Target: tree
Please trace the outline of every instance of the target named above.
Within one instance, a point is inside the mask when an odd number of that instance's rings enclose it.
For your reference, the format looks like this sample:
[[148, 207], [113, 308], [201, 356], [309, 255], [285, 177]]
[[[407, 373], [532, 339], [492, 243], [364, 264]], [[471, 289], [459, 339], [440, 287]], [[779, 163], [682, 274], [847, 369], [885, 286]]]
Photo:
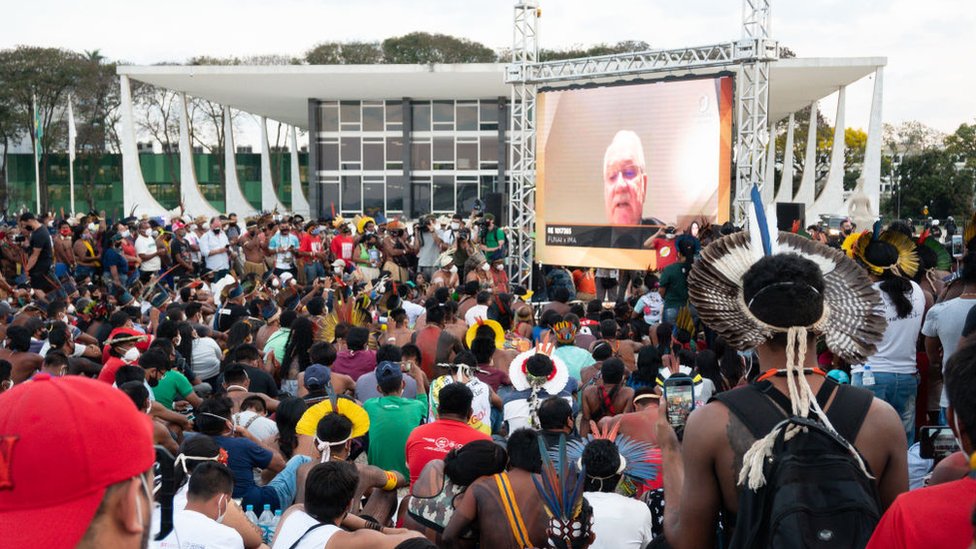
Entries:
[[141, 131], [146, 133], [162, 145], [162, 150], [170, 169], [171, 184], [177, 188], [180, 182], [176, 162], [178, 155], [180, 103], [180, 96], [177, 92], [164, 88], [158, 88], [152, 85], [134, 82], [132, 94], [134, 103], [138, 108], [139, 113], [136, 124]]
[[361, 42], [353, 41], [344, 43], [336, 42], [330, 42], [320, 43], [305, 53], [305, 61], [314, 65], [352, 64], [377, 64], [383, 62], [383, 51], [379, 42]]
[[95, 181], [101, 161], [105, 154], [120, 151], [120, 146], [117, 128], [120, 117], [119, 109], [121, 105], [120, 90], [116, 73], [116, 63], [107, 61], [98, 49], [85, 52], [81, 61], [81, 76], [72, 94], [77, 130], [76, 148], [78, 164], [86, 169], [80, 171], [86, 175], [82, 181], [89, 210], [95, 208]]
[[612, 45], [601, 43], [585, 48], [578, 46], [557, 50], [541, 49], [538, 57], [539, 61], [550, 61], [616, 54], [646, 51], [651, 49], [650, 45], [646, 42], [637, 40], [624, 40]]
[[964, 123], [952, 134], [946, 136], [944, 143], [948, 152], [954, 156], [957, 160], [964, 163], [967, 169], [973, 170], [976, 169], [976, 124], [971, 125]]
[[496, 55], [493, 50], [479, 43], [466, 39], [440, 34], [431, 34], [423, 32], [414, 32], [398, 37], [388, 38], [382, 42], [383, 62], [393, 64], [471, 63], [492, 63], [496, 61]]
[[[17, 104], [10, 95], [0, 93], [0, 144], [3, 148], [2, 157], [0, 157], [0, 210], [7, 211], [8, 205], [7, 164], [9, 147], [24, 137], [24, 129], [20, 122], [23, 116], [20, 110], [22, 106]], [[7, 89], [8, 85], [5, 72], [0, 65], [0, 89]]]
[[867, 141], [867, 134], [861, 129], [845, 128], [844, 190], [853, 190], [862, 173]]
[[945, 139], [945, 135], [938, 131], [918, 121], [907, 121], [898, 125], [884, 124], [882, 140], [884, 149], [893, 155], [897, 154], [910, 155], [919, 154], [930, 148], [942, 145]]
[[42, 210], [47, 211], [49, 203], [47, 169], [52, 148], [63, 144], [66, 133], [64, 121], [67, 94], [77, 87], [83, 76], [84, 68], [83, 57], [79, 54], [65, 49], [19, 46], [15, 48], [0, 51], [0, 79], [3, 83], [3, 92], [13, 105], [21, 131], [30, 136], [32, 146], [36, 146], [34, 129], [33, 96], [37, 98], [37, 107], [40, 114], [42, 131], [39, 179], [40, 193], [39, 197]]
[[[797, 191], [805, 168], [807, 139], [809, 131], [810, 108], [807, 107], [796, 113], [794, 129], [793, 160], [793, 191]], [[817, 134], [814, 173], [814, 181], [820, 181], [828, 174], [830, 165], [830, 157], [833, 141], [833, 129], [826, 120], [818, 108], [817, 114], [816, 129]], [[781, 165], [783, 160], [788, 122], [784, 120], [777, 125], [776, 138], [777, 162]]]
[[905, 156], [897, 171], [899, 178], [900, 192], [882, 202], [882, 207], [886, 214], [894, 217], [898, 214], [897, 205], [900, 193], [900, 213], [907, 217], [922, 217], [924, 208], [928, 205], [929, 215], [935, 218], [944, 218], [949, 215], [967, 217], [972, 205], [974, 182], [974, 170], [957, 168], [952, 154], [942, 148], [930, 147], [916, 154]]

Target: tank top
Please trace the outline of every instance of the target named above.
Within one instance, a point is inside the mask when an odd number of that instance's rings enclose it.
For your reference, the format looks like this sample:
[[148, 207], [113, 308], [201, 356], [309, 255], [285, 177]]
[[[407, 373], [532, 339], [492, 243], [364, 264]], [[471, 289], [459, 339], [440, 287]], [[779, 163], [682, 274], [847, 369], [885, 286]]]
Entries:
[[279, 525], [277, 537], [273, 546], [288, 549], [294, 547], [294, 549], [321, 549], [325, 547], [332, 536], [341, 529], [331, 523], [310, 529], [321, 523], [303, 511], [294, 511], [289, 517]]

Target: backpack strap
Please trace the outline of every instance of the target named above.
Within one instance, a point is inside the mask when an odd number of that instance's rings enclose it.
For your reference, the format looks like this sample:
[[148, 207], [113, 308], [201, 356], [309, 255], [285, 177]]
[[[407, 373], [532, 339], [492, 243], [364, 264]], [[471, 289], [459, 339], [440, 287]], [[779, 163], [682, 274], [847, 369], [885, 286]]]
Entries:
[[[759, 439], [767, 435], [778, 423], [792, 414], [791, 401], [767, 380], [720, 393], [712, 398], [725, 404], [745, 425], [755, 438]], [[853, 444], [874, 398], [871, 392], [840, 384], [827, 377], [816, 395], [818, 403], [823, 410], [836, 388], [836, 396], [829, 409], [824, 410], [835, 430], [844, 438]]]

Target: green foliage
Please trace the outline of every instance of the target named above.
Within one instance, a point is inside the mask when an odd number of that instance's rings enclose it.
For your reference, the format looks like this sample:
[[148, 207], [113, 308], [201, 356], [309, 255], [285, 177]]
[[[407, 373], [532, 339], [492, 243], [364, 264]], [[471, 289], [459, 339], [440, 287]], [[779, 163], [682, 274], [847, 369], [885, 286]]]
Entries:
[[579, 46], [557, 50], [544, 49], [540, 49], [538, 56], [539, 61], [552, 61], [604, 55], [617, 54], [650, 50], [649, 44], [643, 41], [626, 40], [610, 45], [602, 43], [586, 48]]
[[946, 150], [960, 162], [963, 162], [967, 168], [971, 170], [976, 169], [976, 124], [970, 125], [963, 122], [953, 134], [948, 135], [945, 139]]
[[492, 63], [496, 61], [496, 55], [493, 50], [479, 43], [469, 40], [441, 34], [431, 34], [423, 32], [414, 32], [402, 36], [389, 38], [382, 42], [383, 62], [393, 64], [469, 63]]
[[352, 64], [374, 64], [381, 63], [383, 58], [383, 52], [378, 42], [358, 42], [354, 41], [345, 43], [335, 42], [321, 43], [305, 53], [305, 61], [310, 64], [317, 65]]
[[[901, 216], [916, 217], [921, 216], [926, 204], [932, 217], [942, 219], [949, 215], [967, 217], [972, 207], [974, 180], [974, 172], [969, 168], [957, 168], [952, 154], [946, 150], [932, 147], [917, 154], [905, 156], [897, 171], [900, 183]], [[893, 217], [897, 214], [898, 192], [882, 204], [885, 213]]]

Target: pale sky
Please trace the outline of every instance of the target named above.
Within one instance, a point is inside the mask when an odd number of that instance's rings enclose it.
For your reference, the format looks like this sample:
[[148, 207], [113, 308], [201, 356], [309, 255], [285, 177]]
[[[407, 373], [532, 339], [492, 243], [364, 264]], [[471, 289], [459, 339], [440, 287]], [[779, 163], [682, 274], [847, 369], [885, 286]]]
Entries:
[[[496, 49], [511, 46], [513, 1], [505, 0], [254, 0], [173, 0], [150, 2], [107, 0], [6, 2], [1, 10], [6, 24], [0, 36], [0, 49], [21, 44], [63, 47], [76, 50], [100, 49], [105, 56], [137, 64], [184, 60], [195, 55], [234, 56], [275, 53], [299, 56], [319, 41], [376, 40], [420, 30], [469, 38]], [[944, 132], [954, 131], [960, 123], [976, 121], [976, 0], [773, 0], [771, 36], [803, 57], [832, 56], [887, 56], [883, 121], [893, 123], [915, 119]], [[573, 0], [542, 0], [540, 45], [548, 49], [629, 39], [644, 40], [656, 48], [708, 45], [740, 38], [742, 5], [738, 0], [617, 0], [613, 3]], [[847, 126], [866, 128], [872, 83], [866, 79], [848, 90]], [[828, 118], [833, 118], [834, 101], [820, 104]]]

